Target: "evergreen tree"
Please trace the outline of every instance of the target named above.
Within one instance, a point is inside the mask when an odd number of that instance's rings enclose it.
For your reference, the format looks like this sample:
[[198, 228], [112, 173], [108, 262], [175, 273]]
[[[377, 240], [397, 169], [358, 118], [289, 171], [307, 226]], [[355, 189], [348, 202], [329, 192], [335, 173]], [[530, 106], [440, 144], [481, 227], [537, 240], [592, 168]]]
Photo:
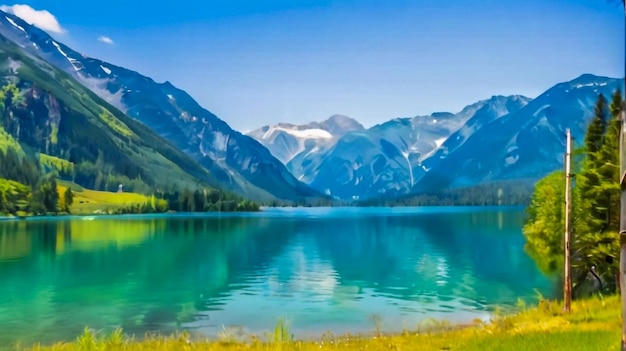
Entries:
[[[610, 110], [610, 119], [607, 120], [605, 133], [601, 136], [600, 149], [593, 153], [587, 151], [587, 161], [583, 163], [582, 180], [587, 180], [586, 187], [578, 191], [578, 207], [582, 212], [576, 217], [580, 219], [575, 223], [576, 233], [572, 245], [575, 249], [573, 257], [573, 266], [579, 268], [580, 280], [585, 278], [587, 272], [593, 268], [606, 279], [606, 285], [614, 288], [615, 282], [612, 278], [617, 272], [617, 232], [619, 228], [620, 196], [619, 173], [619, 141], [621, 97], [621, 93], [618, 89], [613, 95]], [[596, 106], [596, 116], [605, 114], [607, 109]]]
[[65, 211], [68, 213], [70, 213], [70, 207], [73, 203], [73, 193], [70, 187], [69, 187], [65, 190], [64, 195], [64, 201]]
[[602, 139], [607, 127], [607, 101], [603, 94], [599, 94], [594, 110], [594, 116], [587, 130], [585, 137], [585, 148], [589, 158], [588, 159], [592, 162], [596, 160], [597, 153], [600, 149], [602, 144]]
[[610, 120], [607, 126], [607, 131], [603, 137], [602, 146], [599, 153], [598, 166], [598, 172], [602, 181], [597, 192], [597, 200], [601, 202], [599, 207], [604, 208], [605, 214], [605, 221], [602, 227], [610, 231], [619, 231], [620, 185], [619, 186], [620, 177], [619, 150], [619, 136], [621, 125], [620, 117], [622, 98], [621, 93], [618, 89], [613, 95], [610, 107]]
[[5, 214], [9, 212], [8, 209], [8, 201], [7, 201], [5, 193], [1, 190], [0, 191], [0, 212], [1, 214]]
[[576, 189], [579, 195], [576, 207], [578, 211], [577, 216], [580, 220], [577, 227], [582, 233], [597, 232], [607, 229], [606, 219], [608, 218], [606, 201], [601, 201], [606, 199], [606, 195], [602, 187], [603, 180], [607, 176], [600, 171], [604, 165], [603, 155], [607, 152], [608, 148], [603, 149], [603, 145], [606, 140], [607, 124], [607, 113], [608, 109], [606, 100], [602, 94], [600, 94], [594, 110], [594, 116], [588, 127], [585, 139], [584, 151], [585, 157], [580, 171], [576, 178]]
[[196, 212], [196, 203], [194, 199], [194, 196], [192, 192], [188, 190], [186, 190], [185, 193], [185, 203], [186, 211], [191, 212]]
[[[604, 289], [613, 291], [616, 286], [614, 278], [617, 271], [617, 255], [618, 247], [616, 231], [619, 225], [620, 190], [619, 183], [619, 113], [622, 94], [618, 91], [613, 95], [610, 109], [611, 119], [607, 118], [608, 107], [604, 97], [599, 95], [592, 120], [588, 127], [584, 143], [584, 159], [576, 177], [573, 193], [573, 213], [571, 249], [572, 259], [572, 276], [575, 289], [586, 279], [592, 269], [602, 277]], [[527, 211], [529, 215], [523, 231], [527, 239], [527, 249], [543, 271], [556, 273], [562, 271], [563, 241], [564, 224], [563, 220], [564, 178], [562, 172], [556, 172], [543, 179], [536, 186], [532, 202]]]

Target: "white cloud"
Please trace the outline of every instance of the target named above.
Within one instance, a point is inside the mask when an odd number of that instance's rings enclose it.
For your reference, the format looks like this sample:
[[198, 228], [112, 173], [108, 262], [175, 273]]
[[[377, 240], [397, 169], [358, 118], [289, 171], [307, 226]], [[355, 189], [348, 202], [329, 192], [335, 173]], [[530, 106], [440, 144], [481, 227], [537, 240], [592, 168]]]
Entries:
[[25, 4], [16, 4], [11, 6], [5, 5], [0, 6], [0, 10], [13, 14], [19, 17], [29, 24], [34, 25], [46, 31], [59, 34], [63, 34], [67, 31], [62, 28], [55, 16], [46, 10], [36, 10], [30, 6]]
[[99, 36], [97, 40], [103, 43], [111, 45], [115, 43], [114, 42], [110, 37], [104, 36]]

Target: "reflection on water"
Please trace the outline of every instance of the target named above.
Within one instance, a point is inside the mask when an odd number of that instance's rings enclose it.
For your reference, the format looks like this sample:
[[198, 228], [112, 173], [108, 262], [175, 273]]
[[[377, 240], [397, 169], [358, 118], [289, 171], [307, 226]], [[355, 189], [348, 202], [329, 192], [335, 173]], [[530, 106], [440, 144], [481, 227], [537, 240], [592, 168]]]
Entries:
[[0, 226], [0, 344], [41, 341], [48, 342], [73, 339], [86, 325], [98, 329], [124, 328], [127, 332], [142, 334], [147, 331], [169, 332], [183, 328], [202, 335], [215, 335], [225, 326], [238, 325], [257, 333], [271, 328], [280, 316], [291, 320], [296, 335], [318, 335], [327, 330], [361, 332], [373, 329], [372, 314], [382, 316], [384, 329], [414, 328], [426, 316], [462, 322], [485, 317], [493, 304], [513, 305], [519, 297], [533, 299], [537, 290], [551, 297], [553, 283], [541, 275], [523, 251], [523, 238], [520, 231], [524, 215], [519, 211], [498, 212], [452, 209], [273, 209], [261, 214], [218, 216], [173, 216], [89, 218], [3, 222]]

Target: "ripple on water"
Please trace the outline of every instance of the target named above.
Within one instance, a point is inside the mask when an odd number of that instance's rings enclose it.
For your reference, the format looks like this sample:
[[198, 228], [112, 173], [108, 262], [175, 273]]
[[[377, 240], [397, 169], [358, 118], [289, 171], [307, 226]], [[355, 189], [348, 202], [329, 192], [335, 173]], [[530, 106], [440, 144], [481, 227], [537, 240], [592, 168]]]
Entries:
[[[509, 304], [512, 296], [535, 296], [535, 288], [550, 297], [551, 282], [541, 276], [533, 262], [523, 254], [522, 215], [505, 213], [515, 225], [503, 229], [490, 227], [494, 214], [482, 209], [478, 215], [465, 209], [299, 209], [292, 210], [273, 209], [265, 213], [250, 214], [141, 217], [120, 221], [114, 217], [80, 222], [51, 219], [5, 226], [0, 222], [0, 270], [2, 274], [0, 297], [0, 342], [73, 340], [86, 324], [101, 331], [121, 326], [128, 332], [140, 335], [155, 328], [165, 333], [181, 328], [192, 329], [198, 335], [216, 336], [226, 326], [260, 334], [271, 329], [280, 317], [290, 320], [296, 336], [318, 336], [328, 330], [338, 334], [348, 331], [356, 333], [374, 331], [372, 315], [381, 316], [383, 331], [414, 327], [425, 318], [465, 321], [486, 317], [493, 304]], [[503, 248], [485, 255], [485, 247]], [[503, 275], [497, 267], [507, 267], [510, 277]], [[13, 225], [23, 226], [17, 232]], [[477, 222], [476, 216], [486, 218]]]

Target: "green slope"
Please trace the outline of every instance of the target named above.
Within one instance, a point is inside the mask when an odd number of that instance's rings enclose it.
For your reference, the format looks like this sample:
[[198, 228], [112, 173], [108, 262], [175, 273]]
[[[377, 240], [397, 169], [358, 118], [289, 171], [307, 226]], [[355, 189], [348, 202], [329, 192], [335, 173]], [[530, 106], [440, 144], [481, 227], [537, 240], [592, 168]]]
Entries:
[[73, 180], [82, 186], [98, 190], [109, 190], [121, 183], [135, 191], [148, 192], [156, 190], [172, 191], [216, 184], [212, 176], [195, 161], [140, 123], [129, 117], [93, 93], [68, 75], [43, 61], [28, 54], [11, 42], [0, 36], [0, 149], [11, 147], [37, 157], [42, 154], [51, 156], [55, 159], [64, 160], [73, 165], [72, 169], [60, 176]]

